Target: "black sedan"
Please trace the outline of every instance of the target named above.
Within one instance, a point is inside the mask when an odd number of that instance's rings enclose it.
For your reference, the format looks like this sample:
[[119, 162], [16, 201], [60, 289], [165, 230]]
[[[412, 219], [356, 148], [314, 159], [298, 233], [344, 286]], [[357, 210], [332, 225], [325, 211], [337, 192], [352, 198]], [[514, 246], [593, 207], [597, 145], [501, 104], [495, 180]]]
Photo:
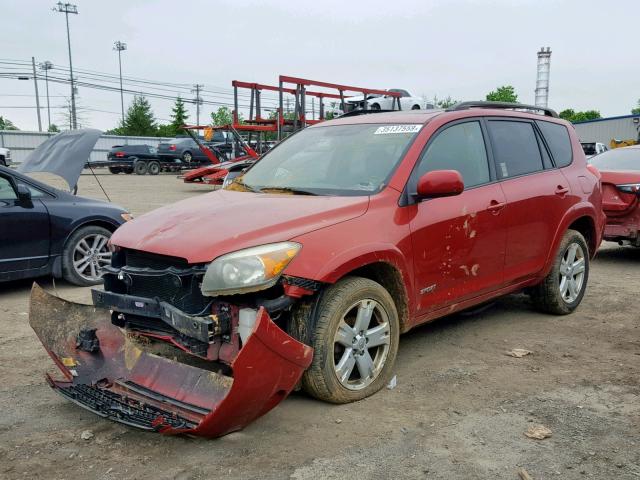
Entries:
[[[128, 212], [113, 204], [81, 197], [59, 190], [9, 168], [0, 166], [0, 282], [47, 275], [64, 278], [73, 284], [85, 286], [101, 283], [101, 267], [110, 264], [111, 254], [108, 245], [109, 237], [120, 225], [131, 218]], [[57, 135], [37, 149], [21, 167], [26, 171], [47, 171], [63, 177], [74, 187], [90, 151], [100, 133], [78, 131]], [[70, 152], [66, 156], [60, 152]]]

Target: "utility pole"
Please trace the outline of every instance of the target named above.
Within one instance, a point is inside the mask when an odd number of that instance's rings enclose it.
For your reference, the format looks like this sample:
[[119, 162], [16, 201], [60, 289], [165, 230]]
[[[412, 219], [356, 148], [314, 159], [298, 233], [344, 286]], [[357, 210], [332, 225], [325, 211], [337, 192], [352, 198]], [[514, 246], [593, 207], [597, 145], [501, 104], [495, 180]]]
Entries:
[[35, 60], [33, 56], [32, 58], [32, 63], [33, 75], [35, 90], [36, 106], [37, 112], [38, 124], [39, 132], [42, 132], [42, 124], [41, 119], [40, 108], [38, 88], [36, 71]]
[[53, 69], [53, 65], [51, 61], [46, 61], [39, 64], [39, 68], [45, 72], [46, 97], [47, 98], [48, 130], [51, 126], [50, 109], [49, 93], [48, 84], [48, 70]]
[[200, 96], [200, 92], [204, 86], [205, 85], [199, 84], [195, 84], [193, 90], [192, 88], [191, 92], [196, 94], [196, 96], [194, 100], [193, 100], [196, 105], [197, 123], [197, 125], [200, 125], [200, 106], [203, 102], [201, 97]]
[[61, 13], [65, 13], [68, 45], [69, 64], [70, 72], [71, 96], [71, 107], [72, 125], [73, 129], [77, 129], [77, 122], [75, 98], [75, 89], [73, 72], [71, 50], [69, 23], [69, 14], [78, 14], [77, 7], [76, 5], [69, 3], [63, 3], [59, 1], [53, 11]]
[[121, 105], [122, 123], [124, 126], [124, 107], [123, 94], [122, 73], [121, 56], [121, 52], [127, 49], [127, 44], [120, 41], [115, 41], [113, 49], [118, 52], [119, 70], [120, 87]]

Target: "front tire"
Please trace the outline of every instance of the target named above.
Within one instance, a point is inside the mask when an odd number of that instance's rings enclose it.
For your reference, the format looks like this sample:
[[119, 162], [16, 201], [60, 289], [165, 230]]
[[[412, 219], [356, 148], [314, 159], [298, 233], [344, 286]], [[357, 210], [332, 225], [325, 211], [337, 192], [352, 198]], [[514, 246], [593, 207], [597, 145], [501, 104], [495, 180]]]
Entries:
[[184, 152], [182, 156], [182, 160], [187, 163], [191, 163], [193, 159], [191, 152], [187, 151], [185, 152]]
[[119, 174], [121, 171], [121, 169], [117, 167], [108, 167], [109, 172], [112, 174]]
[[562, 240], [551, 270], [544, 280], [532, 289], [532, 299], [536, 308], [543, 312], [558, 315], [565, 315], [571, 313], [579, 306], [585, 293], [588, 280], [590, 263], [588, 246], [582, 234], [574, 230], [567, 230]]
[[418, 105], [413, 105], [411, 109], [412, 110], [420, 110], [420, 106]]
[[382, 388], [389, 382], [397, 353], [399, 336], [399, 318], [393, 299], [386, 289], [374, 281], [359, 277], [347, 277], [332, 285], [324, 292], [315, 311], [315, 326], [312, 343], [314, 355], [311, 367], [303, 374], [302, 385], [305, 391], [318, 399], [337, 404], [353, 402], [368, 397]]
[[372, 110], [376, 110], [377, 111], [381, 110], [381, 106], [379, 104], [375, 103], [370, 106], [371, 111]]
[[102, 282], [101, 268], [110, 264], [111, 260], [111, 254], [107, 244], [112, 232], [102, 227], [96, 226], [86, 226], [78, 229], [68, 239], [63, 250], [62, 263], [63, 278], [69, 282], [81, 286], [89, 286], [98, 284]]

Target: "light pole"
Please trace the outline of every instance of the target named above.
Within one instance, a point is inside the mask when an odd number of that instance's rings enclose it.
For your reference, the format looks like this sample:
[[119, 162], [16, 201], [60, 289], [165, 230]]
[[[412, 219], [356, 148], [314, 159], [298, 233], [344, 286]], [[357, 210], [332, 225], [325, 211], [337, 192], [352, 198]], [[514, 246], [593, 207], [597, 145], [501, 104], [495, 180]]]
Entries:
[[127, 49], [127, 44], [120, 41], [115, 41], [113, 49], [118, 52], [119, 70], [120, 87], [121, 101], [121, 106], [122, 122], [124, 126], [124, 109], [123, 92], [122, 75], [121, 56], [121, 52]]
[[32, 57], [32, 64], [34, 84], [35, 90], [36, 106], [37, 112], [38, 126], [39, 132], [42, 132], [42, 126], [40, 110], [39, 96], [37, 80], [36, 67], [35, 59], [36, 58]]
[[44, 71], [45, 75], [46, 94], [47, 102], [48, 125], [48, 130], [51, 128], [50, 109], [49, 93], [48, 84], [48, 70], [52, 69], [54, 66], [51, 61], [47, 61], [40, 63], [39, 68]]
[[59, 1], [53, 11], [61, 13], [65, 13], [67, 33], [70, 74], [71, 94], [71, 107], [72, 125], [73, 129], [77, 128], [76, 108], [75, 99], [75, 91], [73, 71], [72, 64], [71, 49], [68, 14], [78, 14], [77, 7], [76, 5], [69, 3], [63, 3]]

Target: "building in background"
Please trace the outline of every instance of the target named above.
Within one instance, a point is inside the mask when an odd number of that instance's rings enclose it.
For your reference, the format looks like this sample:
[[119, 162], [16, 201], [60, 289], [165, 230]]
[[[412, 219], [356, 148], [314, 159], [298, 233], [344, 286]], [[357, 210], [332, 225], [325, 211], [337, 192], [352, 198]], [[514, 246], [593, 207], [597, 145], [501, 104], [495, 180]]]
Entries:
[[604, 143], [609, 148], [613, 139], [620, 141], [625, 141], [632, 140], [640, 143], [640, 113], [633, 115], [628, 115], [597, 119], [574, 123], [576, 131], [581, 142], [595, 142]]

